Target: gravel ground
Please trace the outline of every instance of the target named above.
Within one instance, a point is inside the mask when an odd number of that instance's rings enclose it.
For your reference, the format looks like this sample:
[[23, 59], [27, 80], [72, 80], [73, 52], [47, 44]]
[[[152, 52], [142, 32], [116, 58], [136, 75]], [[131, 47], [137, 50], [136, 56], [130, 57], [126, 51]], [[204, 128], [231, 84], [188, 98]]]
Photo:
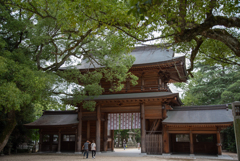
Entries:
[[[115, 149], [115, 152], [96, 154], [96, 159], [92, 159], [91, 154], [90, 152], [88, 160], [105, 161], [156, 161], [228, 161], [223, 159], [210, 159], [212, 160], [193, 158], [195, 159], [182, 159], [178, 158], [170, 159], [162, 158], [161, 154], [158, 156], [140, 155], [140, 151], [136, 149], [126, 149], [125, 151], [122, 149]], [[34, 154], [16, 154], [0, 156], [0, 161], [43, 161], [41, 160], [48, 161], [82, 161], [87, 160], [81, 155], [79, 155], [71, 153], [63, 153], [59, 154], [53, 153], [40, 153], [42, 154], [36, 153], [32, 153]], [[223, 155], [227, 155], [231, 157], [236, 161], [237, 159], [237, 154], [235, 153], [223, 153]]]
[[[63, 155], [12, 155], [10, 156], [1, 156], [0, 159], [2, 161], [43, 161], [41, 160], [48, 161], [76, 161], [87, 160], [81, 156]], [[100, 156], [96, 156], [96, 160], [95, 158], [94, 160], [99, 161], [147, 161], [177, 161], [175, 160], [182, 161], [193, 161], [193, 159], [188, 159], [190, 160], [184, 159], [185, 160], [177, 159], [165, 159], [154, 157], [116, 157]], [[89, 159], [93, 160], [93, 159], [92, 158], [88, 158], [89, 161]], [[195, 159], [194, 161], [196, 161]]]
[[[41, 160], [48, 161], [80, 161], [87, 160], [81, 155], [75, 155], [62, 154], [60, 155], [54, 154], [48, 155], [50, 154], [27, 154], [24, 154], [20, 155], [9, 155], [11, 156], [6, 155], [4, 156], [0, 156], [0, 161], [43, 161]], [[93, 158], [89, 157], [88, 160], [107, 161], [150, 161], [208, 161], [205, 159], [166, 159], [160, 158], [156, 156], [146, 156], [138, 157], [140, 156], [134, 157], [127, 157], [121, 156], [123, 157], [106, 156], [98, 155], [100, 156], [96, 156], [96, 159], [91, 159]], [[208, 160], [211, 161], [218, 161], [216, 160]], [[226, 160], [222, 160], [220, 161], [224, 161]]]

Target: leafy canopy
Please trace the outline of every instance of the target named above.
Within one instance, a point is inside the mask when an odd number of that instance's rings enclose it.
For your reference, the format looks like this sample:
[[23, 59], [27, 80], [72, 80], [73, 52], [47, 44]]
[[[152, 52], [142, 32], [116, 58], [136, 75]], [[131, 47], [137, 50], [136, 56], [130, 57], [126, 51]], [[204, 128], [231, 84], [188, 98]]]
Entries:
[[194, 73], [194, 78], [192, 78], [187, 82], [189, 83], [175, 83], [175, 85], [183, 90], [184, 90], [183, 98], [182, 100], [185, 105], [201, 105], [220, 104], [224, 104], [231, 103], [235, 101], [240, 101], [240, 91], [239, 93], [240, 86], [239, 82], [240, 76], [239, 67], [237, 66], [233, 66], [229, 67], [218, 65], [213, 66], [207, 65], [203, 63], [199, 63], [195, 66], [197, 67], [195, 72]]
[[[136, 39], [136, 40], [144, 42], [152, 40], [157, 40], [156, 43], [164, 47], [172, 47], [176, 52], [185, 53], [191, 62], [190, 68], [187, 70], [192, 77], [191, 71], [194, 69], [194, 60], [198, 60], [205, 61], [212, 65], [217, 62], [224, 65], [228, 64], [240, 66], [239, 62], [240, 60], [240, 34], [239, 30], [240, 26], [240, 20], [239, 16], [240, 10], [240, 5], [238, 0], [227, 1], [225, 0], [179, 0], [175, 1], [167, 0], [125, 0], [129, 8], [128, 14], [134, 15], [139, 22], [137, 27], [133, 26], [127, 28], [123, 26], [120, 28], [123, 30], [130, 36]], [[130, 32], [129, 29], [135, 28], [135, 33]]]

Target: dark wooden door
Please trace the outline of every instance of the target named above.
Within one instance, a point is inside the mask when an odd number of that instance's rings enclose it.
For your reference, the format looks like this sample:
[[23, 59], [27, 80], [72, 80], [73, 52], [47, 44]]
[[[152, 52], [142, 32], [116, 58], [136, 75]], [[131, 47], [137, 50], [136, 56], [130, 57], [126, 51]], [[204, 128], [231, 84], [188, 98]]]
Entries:
[[194, 153], [197, 154], [211, 154], [215, 155], [218, 154], [217, 141], [216, 134], [195, 134], [194, 136], [193, 134], [194, 146]]
[[162, 154], [162, 135], [160, 134], [147, 134], [146, 137], [146, 153], [149, 154]]
[[75, 150], [75, 135], [62, 135], [61, 140], [61, 151], [65, 152], [63, 151], [70, 152], [74, 152]]

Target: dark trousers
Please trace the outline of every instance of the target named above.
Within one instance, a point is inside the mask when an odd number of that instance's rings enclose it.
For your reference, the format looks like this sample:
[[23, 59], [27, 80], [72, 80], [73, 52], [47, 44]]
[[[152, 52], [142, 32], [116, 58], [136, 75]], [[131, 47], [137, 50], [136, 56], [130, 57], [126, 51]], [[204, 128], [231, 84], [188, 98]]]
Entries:
[[85, 156], [86, 153], [86, 158], [88, 158], [88, 150], [85, 149], [83, 157], [84, 156]]
[[96, 150], [92, 150], [92, 157], [96, 155]]

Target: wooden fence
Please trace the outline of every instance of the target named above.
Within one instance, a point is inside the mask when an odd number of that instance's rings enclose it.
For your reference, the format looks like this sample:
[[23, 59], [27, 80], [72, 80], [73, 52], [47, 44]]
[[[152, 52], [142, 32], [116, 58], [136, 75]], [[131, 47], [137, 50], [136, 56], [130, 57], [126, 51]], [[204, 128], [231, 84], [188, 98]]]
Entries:
[[146, 153], [149, 154], [162, 154], [162, 134], [147, 134], [146, 137]]

